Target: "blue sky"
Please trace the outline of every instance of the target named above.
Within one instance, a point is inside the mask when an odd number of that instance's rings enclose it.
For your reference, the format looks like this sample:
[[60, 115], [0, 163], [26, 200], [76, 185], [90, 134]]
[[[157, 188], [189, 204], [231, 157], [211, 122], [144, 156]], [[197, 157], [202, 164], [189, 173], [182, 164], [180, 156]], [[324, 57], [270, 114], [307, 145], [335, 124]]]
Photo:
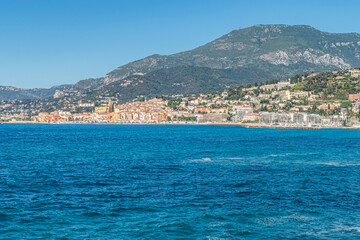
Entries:
[[80, 80], [93, 77], [101, 77], [117, 67], [152, 54], [170, 54], [194, 48], [222, 36], [232, 30], [258, 24], [306, 24], [327, 32], [360, 32], [360, 1], [354, 0], [333, 1], [311, 0], [274, 0], [270, 1], [240, 0], [118, 0], [0, 0], [0, 85], [29, 88], [38, 87], [48, 87], [65, 83], [74, 83]]

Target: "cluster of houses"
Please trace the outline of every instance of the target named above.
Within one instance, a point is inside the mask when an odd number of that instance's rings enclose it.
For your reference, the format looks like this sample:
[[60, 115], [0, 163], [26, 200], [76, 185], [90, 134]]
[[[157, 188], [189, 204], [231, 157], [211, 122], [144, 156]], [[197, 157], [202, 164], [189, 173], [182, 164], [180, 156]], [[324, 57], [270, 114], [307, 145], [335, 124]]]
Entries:
[[[351, 104], [344, 104], [344, 99], [327, 101], [319, 94], [309, 91], [296, 90], [295, 84], [288, 81], [276, 82], [278, 83], [243, 88], [241, 96], [235, 100], [230, 97], [228, 92], [216, 93], [171, 96], [166, 98], [140, 99], [122, 104], [117, 104], [116, 99], [106, 98], [92, 102], [79, 102], [75, 105], [67, 105], [65, 109], [48, 112], [33, 113], [30, 117], [24, 112], [14, 114], [0, 115], [0, 119], [27, 119], [35, 122], [50, 123], [72, 122], [95, 123], [145, 123], [182, 122], [214, 123], [225, 122], [255, 123], [268, 125], [301, 126], [315, 125], [328, 126], [338, 126], [347, 121], [358, 123], [360, 114], [360, 93], [349, 94], [346, 102]], [[347, 72], [353, 78], [360, 78], [360, 70], [354, 69]], [[334, 71], [336, 78], [344, 76]], [[74, 109], [83, 109], [78, 112]]]
[[[66, 111], [55, 111], [50, 113], [42, 112], [33, 118], [34, 121], [39, 122], [54, 123], [59, 122], [94, 122], [103, 123], [107, 122], [122, 123], [157, 123], [173, 121], [179, 122], [184, 121], [209, 122], [225, 122], [227, 121], [248, 123], [254, 122], [265, 125], [304, 126], [341, 126], [348, 117], [345, 110], [341, 111], [339, 115], [325, 117], [318, 114], [310, 114], [299, 111], [300, 108], [307, 109], [312, 108], [312, 106], [292, 107], [288, 111], [281, 108], [286, 106], [282, 104], [282, 100], [272, 101], [268, 103], [272, 106], [263, 110], [264, 105], [260, 103], [261, 99], [257, 99], [257, 102], [252, 101], [232, 100], [225, 100], [227, 92], [223, 92], [221, 95], [211, 98], [203, 94], [195, 97], [187, 97], [179, 99], [175, 108], [169, 106], [169, 101], [161, 99], [153, 99], [142, 101], [134, 101], [118, 105], [113, 105], [110, 98], [105, 105], [94, 107], [94, 111], [89, 113], [78, 113], [72, 114]], [[341, 103], [318, 104], [318, 108], [327, 111], [334, 109], [341, 109]], [[296, 99], [300, 96], [305, 96], [303, 92], [291, 92], [288, 94], [289, 100]], [[358, 99], [353, 103], [354, 111], [359, 111], [360, 103], [360, 94]], [[276, 112], [270, 111], [275, 107], [279, 108]], [[283, 90], [279, 90], [276, 94], [283, 92]], [[251, 94], [251, 88], [248, 93]], [[354, 96], [349, 96], [349, 99]]]
[[[212, 108], [204, 105], [207, 101], [202, 99], [202, 96], [185, 103], [184, 101], [179, 102], [177, 110], [168, 106], [168, 100], [156, 99], [156, 98], [145, 101], [134, 101], [123, 104], [117, 105], [112, 104], [111, 99], [108, 99], [108, 103], [95, 107], [93, 112], [89, 112], [71, 114], [70, 112], [62, 111], [55, 111], [50, 113], [42, 112], [33, 118], [34, 121], [39, 122], [67, 122], [71, 121], [80, 122], [94, 122], [137, 123], [154, 123], [172, 121], [203, 121], [222, 122], [227, 120], [228, 114], [228, 107]], [[215, 101], [214, 104], [219, 103], [219, 101]], [[221, 101], [223, 104], [225, 101]]]

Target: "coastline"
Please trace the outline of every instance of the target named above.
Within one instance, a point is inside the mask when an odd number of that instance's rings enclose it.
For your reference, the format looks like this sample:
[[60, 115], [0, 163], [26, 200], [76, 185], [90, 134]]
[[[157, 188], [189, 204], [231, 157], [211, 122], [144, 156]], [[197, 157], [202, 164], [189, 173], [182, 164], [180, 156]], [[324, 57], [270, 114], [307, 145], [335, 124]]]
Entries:
[[114, 122], [100, 123], [102, 122], [97, 123], [75, 122], [50, 123], [43, 122], [25, 121], [15, 121], [13, 122], [0, 122], [0, 124], [23, 125], [208, 125], [231, 126], [238, 126], [248, 128], [260, 128], [283, 129], [360, 129], [360, 127], [330, 127], [296, 126], [283, 126], [265, 125], [254, 123], [241, 123], [228, 122], [220, 123], [222, 122], [215, 123], [217, 122], [211, 123], [201, 123], [183, 122], [177, 123], [171, 122], [155, 123], [137, 122], [129, 123], [131, 122], [124, 123]]

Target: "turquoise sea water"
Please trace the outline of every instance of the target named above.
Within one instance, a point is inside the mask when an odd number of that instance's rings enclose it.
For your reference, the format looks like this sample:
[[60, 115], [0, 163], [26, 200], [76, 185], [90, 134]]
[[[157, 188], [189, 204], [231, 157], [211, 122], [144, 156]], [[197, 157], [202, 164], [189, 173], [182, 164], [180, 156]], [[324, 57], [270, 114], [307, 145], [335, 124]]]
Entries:
[[0, 239], [352, 239], [360, 238], [360, 130], [302, 130], [250, 129], [234, 126], [175, 126], [109, 125], [0, 125]]

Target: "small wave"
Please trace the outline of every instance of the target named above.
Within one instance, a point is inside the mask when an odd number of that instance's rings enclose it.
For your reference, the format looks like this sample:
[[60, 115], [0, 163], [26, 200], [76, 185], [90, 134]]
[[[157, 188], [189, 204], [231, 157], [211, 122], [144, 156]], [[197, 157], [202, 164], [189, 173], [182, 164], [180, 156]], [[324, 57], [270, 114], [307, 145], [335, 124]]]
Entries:
[[356, 232], [360, 233], [360, 227], [345, 227], [341, 230], [348, 232]]
[[87, 213], [83, 213], [82, 216], [93, 218], [94, 217], [99, 217], [103, 216], [99, 213], [95, 212], [89, 212]]
[[202, 159], [197, 159], [189, 160], [188, 162], [192, 163], [205, 162], [212, 162], [212, 159], [210, 158], [200, 158]]
[[305, 222], [310, 221], [314, 219], [313, 217], [309, 217], [301, 214], [295, 213], [293, 214], [288, 216], [284, 216], [283, 219], [286, 221]]
[[217, 215], [214, 215], [206, 213], [203, 217], [206, 219], [218, 220], [222, 221], [226, 221], [227, 219], [225, 217]]
[[337, 232], [350, 233], [360, 233], [360, 227], [356, 226], [345, 226], [341, 224], [337, 226], [331, 230]]
[[119, 207], [115, 209], [113, 209], [113, 213], [116, 214], [124, 212], [157, 212], [158, 210], [153, 208], [143, 207]]
[[294, 214], [286, 216], [276, 217], [261, 218], [256, 220], [258, 223], [266, 225], [272, 225], [283, 224], [291, 222], [308, 222], [314, 219], [314, 218], [299, 214], [296, 213]]
[[271, 218], [261, 218], [256, 220], [257, 223], [266, 225], [270, 225], [278, 223], [279, 221], [278, 219], [270, 217]]
[[355, 166], [360, 166], [360, 163], [348, 163], [332, 162], [317, 162], [312, 164], [321, 165], [325, 165], [339, 167]]
[[274, 158], [279, 157], [294, 156], [301, 156], [314, 155], [318, 153], [284, 153], [282, 154], [272, 154], [261, 157], [264, 158]]
[[1, 221], [5, 221], [9, 220], [10, 216], [6, 214], [0, 213], [0, 223]]
[[321, 163], [314, 163], [320, 165], [337, 166], [340, 166], [340, 163], [336, 162], [325, 162]]
[[177, 232], [183, 234], [190, 234], [196, 231], [195, 230], [191, 225], [184, 223], [180, 222], [182, 223], [169, 223], [156, 226], [159, 228], [165, 229], [166, 232]]

